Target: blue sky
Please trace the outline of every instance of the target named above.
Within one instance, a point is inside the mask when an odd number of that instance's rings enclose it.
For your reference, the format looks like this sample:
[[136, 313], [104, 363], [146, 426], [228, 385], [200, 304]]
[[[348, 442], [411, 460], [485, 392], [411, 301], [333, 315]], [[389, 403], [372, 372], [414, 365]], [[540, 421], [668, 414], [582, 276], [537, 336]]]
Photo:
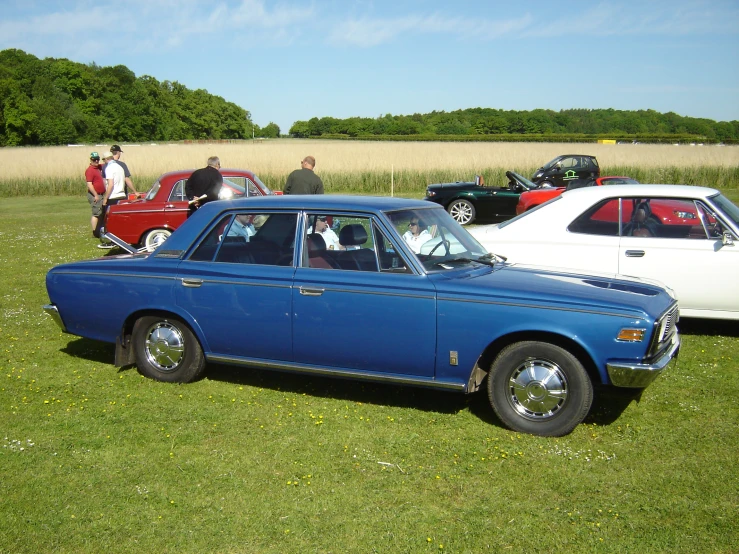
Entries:
[[0, 6], [0, 49], [19, 48], [38, 57], [52, 57], [107, 66], [122, 64], [141, 75], [179, 82], [192, 89], [203, 88], [250, 111], [255, 122], [263, 126], [274, 120], [285, 134], [294, 121], [318, 117], [372, 117], [480, 107], [513, 110], [587, 108], [648, 109], [722, 121], [739, 120], [739, 1], [722, 1], [525, 1], [315, 0], [311, 2], [254, 0], [199, 1], [195, 0], [126, 0], [118, 2], [3, 0]]

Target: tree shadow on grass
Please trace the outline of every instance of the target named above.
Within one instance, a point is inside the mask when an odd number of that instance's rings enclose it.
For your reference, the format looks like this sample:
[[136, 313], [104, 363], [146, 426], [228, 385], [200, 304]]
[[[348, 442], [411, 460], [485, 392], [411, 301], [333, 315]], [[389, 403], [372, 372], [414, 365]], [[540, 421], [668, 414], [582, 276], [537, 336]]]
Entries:
[[78, 338], [69, 342], [66, 346], [59, 350], [71, 356], [99, 363], [109, 364], [113, 364], [115, 352], [115, 345], [107, 343], [84, 338]]
[[677, 326], [680, 334], [687, 335], [695, 335], [716, 336], [739, 337], [739, 321], [735, 320], [716, 320], [689, 318], [681, 318]]

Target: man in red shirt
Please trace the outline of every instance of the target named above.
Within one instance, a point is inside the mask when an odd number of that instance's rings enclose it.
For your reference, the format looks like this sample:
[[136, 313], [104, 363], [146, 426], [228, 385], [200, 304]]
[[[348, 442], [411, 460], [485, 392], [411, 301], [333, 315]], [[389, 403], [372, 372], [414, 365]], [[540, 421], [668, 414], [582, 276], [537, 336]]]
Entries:
[[103, 199], [105, 191], [105, 185], [100, 168], [100, 157], [98, 152], [91, 152], [90, 157], [90, 163], [85, 172], [85, 176], [87, 187], [87, 198], [91, 208], [92, 217], [91, 218], [91, 225], [94, 236], [99, 237], [98, 223], [103, 211]]

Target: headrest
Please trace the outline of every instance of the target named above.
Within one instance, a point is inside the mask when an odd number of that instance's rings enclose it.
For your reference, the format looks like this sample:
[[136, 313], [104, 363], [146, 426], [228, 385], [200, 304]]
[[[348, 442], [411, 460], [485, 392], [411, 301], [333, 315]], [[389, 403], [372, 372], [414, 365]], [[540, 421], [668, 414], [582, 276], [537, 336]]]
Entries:
[[318, 233], [312, 233], [307, 236], [307, 241], [308, 253], [309, 257], [315, 257], [320, 255], [326, 251], [326, 245], [324, 240], [322, 236]]
[[341, 245], [346, 246], [355, 246], [364, 244], [367, 240], [367, 233], [364, 227], [359, 224], [351, 224], [343, 227], [340, 232], [339, 240]]

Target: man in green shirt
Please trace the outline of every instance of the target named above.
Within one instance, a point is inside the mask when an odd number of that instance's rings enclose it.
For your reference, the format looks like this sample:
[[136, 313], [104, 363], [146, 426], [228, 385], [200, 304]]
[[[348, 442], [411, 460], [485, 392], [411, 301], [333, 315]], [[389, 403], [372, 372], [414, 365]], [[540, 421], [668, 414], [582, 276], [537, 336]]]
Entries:
[[324, 187], [322, 181], [314, 172], [315, 160], [314, 156], [306, 156], [301, 162], [301, 168], [292, 172], [288, 177], [283, 192], [286, 195], [290, 194], [294, 195], [307, 194], [324, 194]]

